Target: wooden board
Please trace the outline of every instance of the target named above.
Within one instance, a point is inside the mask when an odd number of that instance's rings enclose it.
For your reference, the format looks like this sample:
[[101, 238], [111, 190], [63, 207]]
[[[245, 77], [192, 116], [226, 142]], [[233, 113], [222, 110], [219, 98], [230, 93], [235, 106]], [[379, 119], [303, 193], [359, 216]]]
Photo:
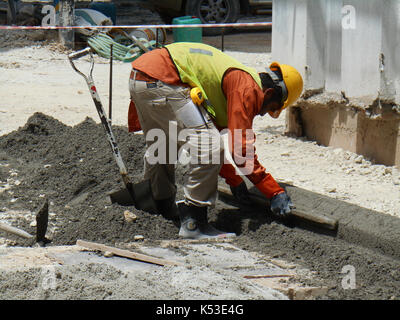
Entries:
[[[292, 215], [300, 219], [305, 221], [310, 222], [323, 228], [331, 230], [337, 230], [338, 226], [338, 220], [334, 219], [314, 213], [312, 214], [296, 209], [292, 209]], [[267, 206], [267, 198], [262, 198], [255, 194], [251, 194], [251, 199], [255, 205], [262, 206]], [[230, 189], [222, 186], [218, 186], [218, 191], [222, 196], [227, 198], [234, 199], [233, 195]]]
[[154, 264], [162, 266], [167, 266], [165, 265], [174, 266], [181, 265], [180, 263], [166, 260], [150, 256], [143, 254], [137, 253], [127, 250], [117, 248], [108, 246], [102, 244], [81, 240], [77, 240], [76, 245], [86, 248], [94, 250], [98, 250], [104, 252], [108, 251], [115, 255], [131, 259]]
[[0, 222], [0, 230], [16, 235], [24, 238], [29, 239], [33, 238], [33, 236], [25, 231], [9, 225]]

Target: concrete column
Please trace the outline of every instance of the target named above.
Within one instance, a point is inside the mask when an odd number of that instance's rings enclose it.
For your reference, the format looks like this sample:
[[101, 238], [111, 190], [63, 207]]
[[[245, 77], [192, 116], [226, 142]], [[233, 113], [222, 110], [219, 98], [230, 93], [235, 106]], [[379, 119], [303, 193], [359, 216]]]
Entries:
[[342, 19], [341, 12], [343, 5], [343, 1], [327, 0], [326, 3], [327, 8], [326, 13], [326, 26], [327, 30], [326, 45], [326, 59], [325, 72], [326, 70], [325, 89], [328, 92], [341, 92], [342, 88], [341, 83], [341, 70], [342, 48]]
[[306, 42], [306, 30], [307, 14], [306, 9], [307, 5], [306, 0], [300, 0], [296, 1], [290, 0], [281, 0], [277, 1], [273, 1], [273, 16], [272, 20], [273, 24], [272, 29], [272, 60], [287, 64], [290, 64], [297, 68], [304, 78], [305, 73], [306, 59], [306, 53], [307, 49]]
[[281, 0], [273, 2], [272, 53], [272, 59], [285, 64], [289, 64], [297, 68], [305, 80], [305, 89], [320, 89], [324, 87], [325, 79], [325, 58], [326, 36], [327, 32], [325, 23], [326, 9], [326, 0], [315, 0], [311, 1], [305, 0]]
[[[371, 103], [382, 93], [394, 95], [396, 88], [400, 86], [400, 81], [391, 82], [390, 76], [398, 78], [399, 55], [395, 54], [400, 45], [400, 36], [397, 31], [399, 26], [399, 2], [395, 0], [385, 0], [381, 1], [371, 0], [276, 0], [273, 5], [272, 58], [283, 63], [291, 64], [299, 70], [303, 76], [306, 90], [324, 90], [328, 92], [343, 92], [346, 97], [361, 98], [367, 103]], [[387, 67], [385, 71], [381, 76], [382, 63], [389, 63], [385, 57], [385, 52], [393, 63], [389, 71]], [[355, 19], [353, 28], [350, 19]], [[355, 9], [350, 12], [346, 8]]]
[[397, 0], [385, 0], [382, 5], [383, 9], [382, 22], [382, 47], [380, 57], [380, 88], [381, 86], [380, 95], [383, 100], [391, 100], [397, 104], [400, 103], [400, 44], [400, 33], [398, 32], [400, 29], [400, 2]]
[[365, 104], [371, 103], [377, 98], [380, 84], [379, 58], [381, 50], [382, 30], [382, 15], [383, 5], [382, 1], [370, 0], [352, 0], [345, 3], [354, 7], [355, 11], [356, 23], [355, 28], [342, 29], [342, 60], [341, 64], [342, 72], [342, 91], [349, 97], [361, 98]]
[[386, 165], [400, 165], [400, 32], [400, 1], [396, 0], [275, 0], [273, 4], [272, 59], [295, 66], [303, 76], [305, 82], [303, 98], [286, 113], [286, 133], [304, 135], [323, 144], [343, 148], [366, 156]]
[[[59, 26], [74, 26], [74, 9], [75, 7], [74, 0], [60, 0], [60, 7]], [[62, 45], [70, 49], [74, 48], [74, 29], [59, 29], [59, 39]]]

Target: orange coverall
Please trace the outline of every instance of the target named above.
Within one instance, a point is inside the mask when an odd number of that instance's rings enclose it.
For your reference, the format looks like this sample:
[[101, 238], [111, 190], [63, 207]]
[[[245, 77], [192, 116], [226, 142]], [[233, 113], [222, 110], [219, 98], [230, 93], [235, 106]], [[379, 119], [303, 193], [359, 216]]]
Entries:
[[[254, 139], [246, 140], [245, 129], [252, 129], [253, 120], [259, 113], [263, 103], [264, 95], [262, 90], [247, 72], [237, 69], [229, 69], [224, 76], [222, 86], [227, 102], [228, 125], [227, 128], [233, 133], [233, 129], [242, 129], [242, 150], [246, 150], [246, 146], [252, 145], [255, 152]], [[136, 75], [136, 80], [144, 80], [153, 81], [156, 79], [170, 85], [187, 86], [180, 79], [178, 72], [167, 50], [168, 49], [157, 49], [147, 53], [136, 60], [132, 64], [133, 69], [143, 72]], [[258, 161], [257, 157], [254, 152], [254, 170], [247, 177], [268, 199], [284, 191], [275, 180]], [[221, 167], [220, 176], [224, 178], [227, 184], [234, 187], [239, 185], [243, 180], [236, 172], [234, 167], [230, 164], [225, 164]], [[132, 100], [129, 106], [128, 119], [128, 124], [129, 132], [139, 131], [141, 129], [134, 102]], [[221, 130], [225, 128], [217, 128]]]

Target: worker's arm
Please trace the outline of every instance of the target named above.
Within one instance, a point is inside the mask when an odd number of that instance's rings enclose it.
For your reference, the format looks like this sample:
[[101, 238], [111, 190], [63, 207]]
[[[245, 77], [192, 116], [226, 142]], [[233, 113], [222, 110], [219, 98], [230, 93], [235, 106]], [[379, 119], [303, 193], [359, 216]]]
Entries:
[[[251, 172], [245, 174], [248, 179], [269, 199], [284, 191], [270, 174], [266, 172], [265, 168], [259, 162], [256, 154], [254, 145], [255, 141], [255, 136], [252, 132], [253, 119], [259, 113], [264, 96], [262, 90], [248, 73], [241, 70], [229, 70], [224, 78], [223, 85], [223, 89], [227, 99], [228, 123], [228, 129], [231, 134], [233, 146], [241, 145], [241, 148], [233, 148], [231, 157], [235, 160], [240, 159], [242, 163], [235, 162], [239, 169], [245, 169], [252, 168]], [[225, 178], [228, 184], [230, 180], [240, 184], [239, 179], [226, 175], [226, 173], [237, 175], [233, 170], [227, 170], [225, 167]], [[236, 136], [234, 132], [239, 129], [241, 131], [236, 131]], [[238, 137], [241, 141], [237, 141]]]

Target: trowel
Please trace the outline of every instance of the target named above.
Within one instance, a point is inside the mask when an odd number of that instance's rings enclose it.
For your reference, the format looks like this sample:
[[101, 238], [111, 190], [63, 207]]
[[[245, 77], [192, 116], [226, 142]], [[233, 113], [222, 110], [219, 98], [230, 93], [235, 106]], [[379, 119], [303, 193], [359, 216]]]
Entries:
[[[151, 187], [149, 180], [147, 180], [134, 184], [132, 183], [123, 160], [111, 127], [111, 122], [104, 110], [92, 76], [94, 64], [94, 59], [91, 48], [89, 47], [68, 55], [69, 61], [73, 69], [84, 78], [87, 84], [102, 124], [106, 133], [107, 139], [111, 147], [113, 155], [117, 163], [125, 187], [126, 188], [109, 194], [112, 203], [116, 203], [127, 206], [134, 205], [137, 209], [149, 212], [154, 214], [158, 211], [154, 200], [152, 196]], [[76, 67], [74, 61], [87, 55], [90, 55], [90, 70], [87, 76]]]

